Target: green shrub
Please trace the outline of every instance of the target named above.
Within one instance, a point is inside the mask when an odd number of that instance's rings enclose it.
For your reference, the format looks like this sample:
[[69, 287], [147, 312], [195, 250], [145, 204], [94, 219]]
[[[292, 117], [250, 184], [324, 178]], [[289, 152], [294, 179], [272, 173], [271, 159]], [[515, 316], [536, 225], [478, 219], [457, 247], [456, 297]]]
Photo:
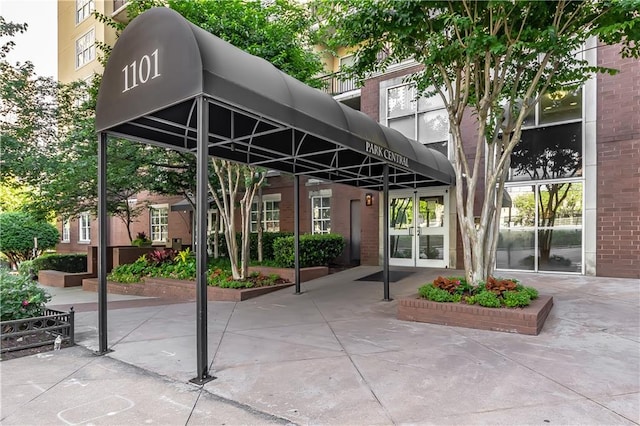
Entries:
[[5, 269], [0, 269], [0, 321], [6, 321], [41, 316], [44, 311], [46, 302], [52, 299], [50, 295], [27, 276], [23, 275], [12, 275]]
[[436, 287], [432, 284], [428, 284], [419, 288], [418, 291], [421, 297], [425, 298], [425, 299], [437, 302], [457, 302], [461, 300], [461, 296], [456, 294], [452, 294], [445, 290]]
[[[341, 235], [335, 234], [305, 234], [300, 237], [299, 253], [300, 255], [300, 267], [326, 266], [343, 252], [346, 243], [344, 239]], [[294, 241], [294, 236], [277, 238], [272, 245], [275, 253], [275, 261], [279, 266], [287, 268], [294, 267], [295, 262]]]
[[32, 268], [36, 275], [39, 270], [53, 270], [71, 273], [87, 272], [87, 254], [59, 254], [53, 253], [43, 255], [37, 258], [32, 261]]
[[528, 292], [522, 291], [509, 291], [504, 293], [504, 305], [508, 307], [521, 307], [528, 306], [531, 301], [530, 297]]
[[481, 306], [485, 307], [498, 308], [502, 306], [501, 302], [497, 295], [491, 292], [487, 291], [483, 291], [475, 295], [475, 301]]
[[[273, 243], [279, 238], [294, 235], [290, 232], [263, 232], [263, 260], [274, 260], [275, 256], [273, 247]], [[250, 259], [254, 260], [258, 259], [258, 233], [250, 233]], [[219, 256], [223, 258], [228, 258], [228, 251], [225, 238], [223, 234], [219, 234]], [[239, 248], [241, 243], [241, 233], [236, 233], [236, 240]], [[212, 248], [213, 246], [213, 233], [209, 237]]]
[[35, 254], [36, 256], [45, 250], [55, 247], [59, 240], [59, 232], [55, 227], [46, 221], [38, 220], [23, 212], [5, 212], [0, 214], [0, 250], [12, 263], [17, 264], [25, 260], [31, 260], [34, 256], [34, 238], [37, 237], [38, 245], [38, 249]]
[[143, 276], [147, 275], [152, 267], [144, 255], [131, 264], [125, 264], [115, 267], [107, 277], [108, 280], [120, 283], [131, 283], [140, 282]]
[[538, 290], [532, 287], [523, 286], [522, 291], [528, 294], [530, 298], [530, 300], [534, 300], [538, 298], [539, 295]]

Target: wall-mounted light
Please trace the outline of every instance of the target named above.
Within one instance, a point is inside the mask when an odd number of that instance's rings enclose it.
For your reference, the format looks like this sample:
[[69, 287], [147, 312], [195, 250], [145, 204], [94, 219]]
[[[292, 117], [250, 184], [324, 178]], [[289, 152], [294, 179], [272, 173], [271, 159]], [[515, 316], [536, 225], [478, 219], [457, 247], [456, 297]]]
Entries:
[[365, 196], [365, 205], [368, 206], [372, 206], [373, 204], [373, 194], [371, 193], [366, 193]]

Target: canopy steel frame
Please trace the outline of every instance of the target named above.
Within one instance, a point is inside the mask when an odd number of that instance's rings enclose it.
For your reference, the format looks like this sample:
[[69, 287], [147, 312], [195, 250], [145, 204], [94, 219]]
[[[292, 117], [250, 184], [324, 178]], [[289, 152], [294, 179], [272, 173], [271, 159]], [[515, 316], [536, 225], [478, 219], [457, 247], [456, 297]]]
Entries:
[[[455, 173], [446, 157], [379, 124], [364, 114], [341, 104], [328, 95], [305, 85], [278, 70], [267, 62], [243, 52], [191, 23], [172, 10], [163, 7], [150, 9], [132, 20], [120, 36], [110, 55], [102, 78], [96, 109], [96, 128], [98, 132], [98, 218], [99, 225], [98, 258], [99, 354], [108, 353], [106, 280], [107, 266], [107, 137], [119, 137], [163, 148], [192, 153], [196, 156], [196, 230], [195, 234], [197, 267], [196, 326], [197, 376], [192, 382], [201, 385], [211, 380], [207, 357], [206, 238], [208, 201], [207, 186], [209, 156], [290, 173], [294, 176], [294, 205], [296, 294], [300, 294], [299, 223], [300, 177], [304, 176], [383, 192], [383, 199], [387, 204], [389, 189], [455, 184]], [[384, 300], [391, 300], [389, 288], [389, 211], [384, 207], [383, 228]]]

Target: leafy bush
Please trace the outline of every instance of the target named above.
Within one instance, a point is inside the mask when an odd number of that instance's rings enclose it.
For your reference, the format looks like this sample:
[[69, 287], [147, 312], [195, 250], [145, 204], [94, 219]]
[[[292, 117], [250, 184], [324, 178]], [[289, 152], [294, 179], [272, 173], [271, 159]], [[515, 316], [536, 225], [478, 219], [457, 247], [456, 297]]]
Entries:
[[[300, 237], [300, 243], [299, 247], [300, 255], [300, 267], [327, 266], [333, 260], [343, 252], [346, 243], [344, 239], [341, 235], [335, 234], [305, 234]], [[294, 241], [294, 236], [282, 237], [275, 240], [273, 246], [275, 254], [275, 261], [279, 266], [288, 268], [294, 267], [295, 262]]]
[[143, 276], [147, 275], [151, 267], [145, 256], [140, 256], [133, 264], [125, 264], [115, 267], [107, 277], [108, 280], [121, 283], [133, 283], [140, 282]]
[[512, 308], [528, 306], [530, 302], [538, 297], [538, 292], [535, 288], [522, 286], [517, 279], [504, 279], [491, 277], [485, 282], [481, 280], [477, 286], [469, 285], [464, 277], [445, 277], [438, 276], [433, 282], [422, 286], [418, 289], [420, 296], [426, 299], [438, 302], [458, 302], [462, 300], [467, 304], [472, 305], [477, 304], [484, 307], [499, 308], [503, 306]]
[[484, 307], [498, 308], [502, 306], [502, 304], [500, 300], [496, 294], [489, 291], [482, 291], [475, 296], [475, 302]]
[[46, 302], [52, 299], [50, 295], [27, 276], [23, 275], [12, 275], [5, 269], [0, 269], [0, 321], [6, 321], [41, 316], [44, 311]]
[[[263, 259], [270, 260], [274, 260], [275, 256], [273, 244], [278, 238], [285, 237], [294, 235], [290, 232], [263, 232]], [[250, 258], [254, 260], [258, 259], [258, 233], [250, 233]], [[219, 256], [221, 257], [228, 258], [228, 249], [224, 235], [220, 234], [219, 237]], [[237, 233], [236, 236], [238, 247], [240, 247], [241, 241], [241, 233]], [[209, 237], [211, 242], [211, 246], [213, 246], [213, 233]]]
[[418, 289], [420, 296], [429, 300], [437, 302], [459, 302], [462, 296], [458, 295], [452, 294], [446, 290], [436, 287], [432, 284], [428, 284], [423, 286]]
[[29, 272], [30, 269], [37, 275], [38, 271], [43, 270], [53, 270], [71, 273], [87, 272], [87, 254], [59, 254], [53, 253], [51, 254], [45, 254], [31, 261], [25, 266], [21, 265], [20, 270], [21, 271]]
[[135, 239], [131, 242], [132, 246], [136, 246], [140, 247], [151, 246], [152, 242], [147, 236], [144, 232], [138, 232]]
[[[6, 212], [0, 214], [0, 250], [12, 263], [17, 264], [25, 260], [29, 260], [34, 258], [34, 251], [36, 256], [40, 254], [47, 249], [54, 248], [59, 240], [59, 232], [54, 226], [47, 222], [35, 219], [26, 213], [18, 212]], [[34, 250], [34, 240], [37, 236], [38, 249]]]
[[528, 292], [522, 291], [509, 291], [504, 294], [504, 305], [508, 307], [522, 307], [530, 305], [531, 299]]

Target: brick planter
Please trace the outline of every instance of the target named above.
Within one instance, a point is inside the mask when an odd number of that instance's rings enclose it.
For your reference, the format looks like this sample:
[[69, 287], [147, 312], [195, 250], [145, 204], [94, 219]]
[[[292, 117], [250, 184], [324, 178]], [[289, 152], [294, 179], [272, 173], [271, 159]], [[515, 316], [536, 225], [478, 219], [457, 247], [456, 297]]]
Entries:
[[533, 300], [529, 306], [522, 308], [487, 308], [475, 305], [468, 305], [460, 303], [445, 303], [429, 301], [416, 295], [409, 298], [398, 299], [397, 319], [478, 329], [533, 335], [538, 335], [542, 329], [544, 323], [553, 305], [553, 297], [540, 295], [537, 299]]
[[[142, 283], [138, 283], [124, 284], [112, 282], [107, 282], [107, 293], [133, 295], [137, 296], [154, 297], [176, 300], [192, 301], [196, 299], [196, 289], [194, 281], [188, 281], [163, 278], [145, 278]], [[293, 283], [287, 283], [278, 285], [244, 289], [238, 289], [222, 288], [210, 286], [207, 287], [207, 300], [212, 301], [242, 301], [288, 287], [293, 285]], [[97, 279], [85, 279], [82, 284], [83, 290], [97, 292]]]

